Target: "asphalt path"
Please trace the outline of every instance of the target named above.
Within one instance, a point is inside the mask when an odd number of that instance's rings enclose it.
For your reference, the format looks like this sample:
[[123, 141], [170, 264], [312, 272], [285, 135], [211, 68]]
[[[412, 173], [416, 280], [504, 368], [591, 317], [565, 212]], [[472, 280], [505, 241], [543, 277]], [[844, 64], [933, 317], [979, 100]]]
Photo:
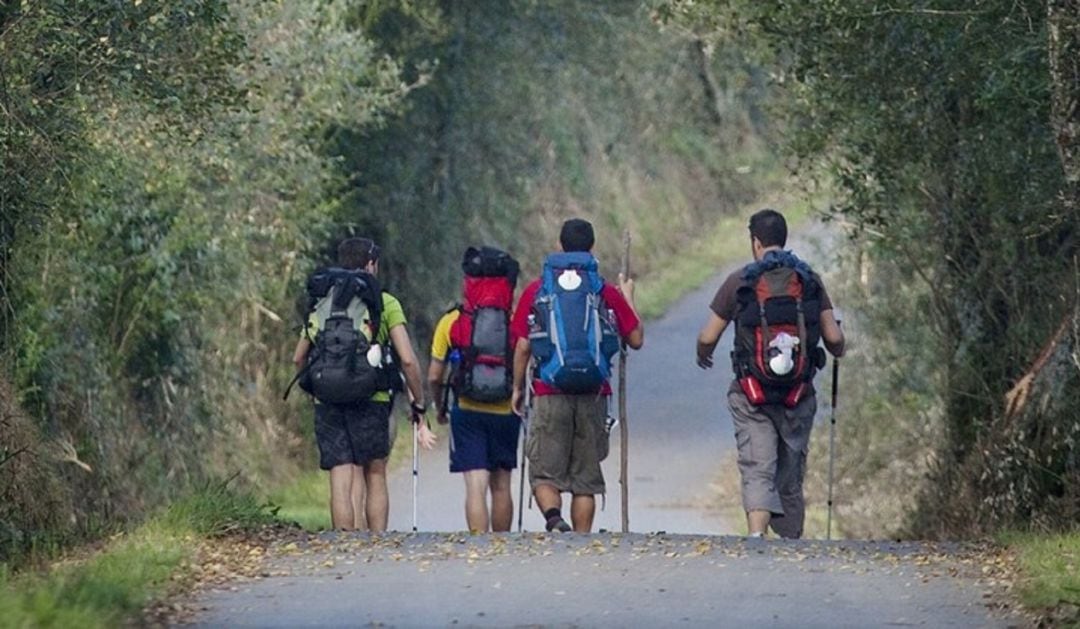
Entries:
[[[200, 594], [194, 602], [199, 626], [529, 626], [575, 627], [704, 626], [848, 627], [913, 625], [965, 627], [1006, 626], [1014, 621], [990, 613], [985, 605], [989, 585], [974, 560], [953, 548], [916, 543], [743, 540], [741, 522], [725, 521], [713, 504], [708, 486], [735, 440], [724, 396], [730, 381], [730, 331], [716, 352], [716, 368], [705, 373], [694, 365], [695, 337], [727, 268], [673, 306], [663, 318], [647, 323], [645, 348], [631, 354], [628, 365], [630, 448], [630, 535], [608, 533], [551, 535], [542, 533], [542, 519], [535, 507], [525, 511], [525, 533], [471, 536], [462, 532], [464, 487], [460, 476], [448, 474], [446, 439], [420, 459], [416, 534], [412, 533], [412, 473], [408, 466], [392, 473], [390, 529], [404, 532], [381, 535], [323, 533], [280, 542], [270, 549], [263, 577]], [[604, 469], [608, 484], [607, 508], [597, 514], [595, 530], [620, 530], [618, 471], [619, 449], [617, 430]], [[805, 241], [796, 251], [818, 266], [829, 261]], [[409, 434], [399, 435], [397, 447], [410, 447]]]
[[552, 535], [538, 533], [483, 535], [421, 533], [377, 535], [325, 533], [274, 547], [263, 578], [204, 593], [196, 604], [204, 610], [194, 620], [199, 627], [853, 627], [900, 626], [963, 627], [1009, 627], [1015, 619], [990, 613], [984, 603], [991, 590], [979, 577], [979, 564], [948, 548], [919, 544], [753, 540], [735, 537], [630, 534]]

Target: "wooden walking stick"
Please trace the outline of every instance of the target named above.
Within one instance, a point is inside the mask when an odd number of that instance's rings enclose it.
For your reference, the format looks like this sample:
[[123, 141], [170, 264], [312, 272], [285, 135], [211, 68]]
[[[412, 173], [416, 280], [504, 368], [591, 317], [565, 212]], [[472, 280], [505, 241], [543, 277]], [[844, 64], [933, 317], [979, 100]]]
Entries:
[[[629, 532], [628, 473], [628, 429], [626, 395], [627, 388], [626, 379], [627, 346], [624, 339], [620, 344], [618, 381], [618, 405], [620, 436], [620, 476], [621, 498], [621, 530], [624, 534]], [[622, 261], [622, 273], [624, 278], [630, 278], [630, 252], [631, 236], [628, 229], [624, 233], [624, 253]]]

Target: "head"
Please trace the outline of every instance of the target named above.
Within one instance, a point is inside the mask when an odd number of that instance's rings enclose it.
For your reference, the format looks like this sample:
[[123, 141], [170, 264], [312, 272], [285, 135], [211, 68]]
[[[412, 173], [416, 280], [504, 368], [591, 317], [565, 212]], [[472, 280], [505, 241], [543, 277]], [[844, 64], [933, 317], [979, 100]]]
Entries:
[[766, 251], [774, 249], [781, 249], [785, 246], [787, 237], [787, 225], [783, 215], [772, 209], [762, 209], [751, 216], [749, 223], [752, 250], [755, 260], [759, 260]]
[[583, 219], [575, 218], [566, 221], [562, 226], [559, 239], [560, 245], [564, 252], [591, 252], [595, 241], [593, 227], [589, 222]]
[[373, 274], [377, 274], [380, 250], [373, 240], [360, 237], [346, 238], [339, 244], [337, 254], [337, 262], [340, 267], [353, 270], [363, 270]]

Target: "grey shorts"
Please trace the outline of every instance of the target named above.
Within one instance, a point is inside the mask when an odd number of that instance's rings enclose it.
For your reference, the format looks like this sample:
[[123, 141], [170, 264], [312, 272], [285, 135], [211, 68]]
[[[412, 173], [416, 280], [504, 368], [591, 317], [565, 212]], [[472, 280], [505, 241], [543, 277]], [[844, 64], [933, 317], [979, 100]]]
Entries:
[[744, 511], [765, 510], [772, 512], [770, 525], [777, 534], [786, 538], [797, 538], [802, 536], [805, 513], [803, 486], [810, 434], [817, 408], [815, 394], [807, 396], [793, 409], [773, 404], [757, 406], [750, 404], [745, 395], [735, 385], [728, 395], [728, 402], [734, 423]]
[[607, 396], [589, 395], [547, 395], [534, 397], [534, 407], [527, 426], [526, 450], [531, 488], [543, 484], [555, 486], [560, 492], [570, 492], [576, 495], [604, 494], [606, 489], [600, 463], [609, 453], [608, 433], [605, 429], [608, 405]]

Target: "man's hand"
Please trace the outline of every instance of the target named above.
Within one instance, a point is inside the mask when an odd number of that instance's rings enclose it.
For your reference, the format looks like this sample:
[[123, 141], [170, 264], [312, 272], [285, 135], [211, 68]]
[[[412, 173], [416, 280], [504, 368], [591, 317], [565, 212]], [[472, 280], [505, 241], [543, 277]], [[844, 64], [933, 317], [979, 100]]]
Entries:
[[523, 418], [525, 414], [524, 403], [524, 393], [521, 388], [515, 387], [512, 393], [512, 409], [514, 413]]
[[437, 442], [437, 437], [428, 427], [426, 422], [421, 420], [418, 427], [417, 436], [417, 441], [420, 446], [428, 450], [432, 450]]
[[618, 276], [619, 289], [623, 296], [633, 305], [634, 291], [634, 280], [631, 278], [627, 278], [621, 271]]
[[696, 357], [697, 365], [703, 369], [709, 369], [713, 367], [713, 354], [721, 336], [727, 326], [727, 321], [716, 314], [710, 311], [709, 318], [699, 333], [696, 349]]
[[447, 425], [450, 421], [448, 409], [441, 407], [437, 408], [437, 422], [441, 425]]

